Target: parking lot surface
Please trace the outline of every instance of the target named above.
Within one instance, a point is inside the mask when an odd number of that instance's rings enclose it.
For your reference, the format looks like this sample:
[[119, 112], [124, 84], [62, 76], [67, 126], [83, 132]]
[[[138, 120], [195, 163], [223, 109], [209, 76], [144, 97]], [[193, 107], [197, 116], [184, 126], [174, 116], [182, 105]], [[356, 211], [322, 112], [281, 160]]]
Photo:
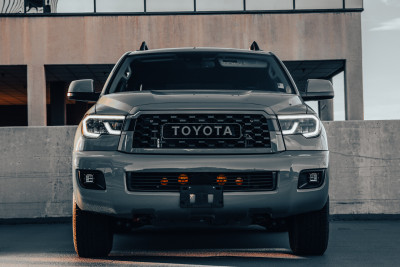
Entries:
[[126, 235], [115, 235], [113, 250], [108, 258], [96, 259], [80, 259], [75, 253], [72, 240], [72, 228], [70, 223], [56, 224], [34, 224], [0, 225], [0, 266], [24, 266], [28, 265], [45, 266], [194, 266], [294, 266], [400, 266], [400, 221], [332, 221], [331, 226], [329, 247], [324, 256], [316, 257], [300, 257], [292, 254], [289, 248], [287, 233], [268, 233], [261, 227], [256, 226], [246, 227], [190, 227], [186, 228], [172, 227], [157, 228], [153, 227], [145, 227], [137, 229]]

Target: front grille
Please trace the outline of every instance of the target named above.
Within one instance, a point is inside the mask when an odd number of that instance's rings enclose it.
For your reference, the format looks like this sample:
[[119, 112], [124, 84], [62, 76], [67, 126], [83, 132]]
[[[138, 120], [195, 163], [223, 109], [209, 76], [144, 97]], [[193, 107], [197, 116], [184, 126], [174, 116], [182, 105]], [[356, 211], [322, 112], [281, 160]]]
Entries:
[[[133, 125], [134, 130], [132, 148], [166, 148], [171, 149], [176, 148], [201, 149], [250, 148], [271, 148], [268, 120], [262, 114], [143, 114], [138, 117]], [[173, 139], [164, 139], [161, 134], [163, 125], [174, 123], [184, 125], [186, 124], [191, 125], [222, 125], [231, 124], [240, 125], [240, 138], [234, 139], [212, 138], [185, 139], [181, 138]]]
[[[139, 172], [126, 172], [126, 183], [128, 191], [142, 191], [179, 192], [182, 185], [178, 183], [178, 178], [181, 173], [161, 173]], [[271, 191], [276, 190], [277, 172], [270, 171], [268, 172], [254, 172], [248, 173], [244, 172], [232, 173], [224, 173], [227, 179], [226, 183], [222, 185], [224, 192], [253, 191]], [[218, 185], [217, 181], [217, 177], [221, 173], [185, 173], [188, 177], [188, 183], [184, 186], [207, 185]], [[243, 181], [241, 185], [237, 185], [236, 180], [240, 177]], [[165, 185], [165, 177], [168, 181]], [[164, 186], [162, 183], [163, 180]]]

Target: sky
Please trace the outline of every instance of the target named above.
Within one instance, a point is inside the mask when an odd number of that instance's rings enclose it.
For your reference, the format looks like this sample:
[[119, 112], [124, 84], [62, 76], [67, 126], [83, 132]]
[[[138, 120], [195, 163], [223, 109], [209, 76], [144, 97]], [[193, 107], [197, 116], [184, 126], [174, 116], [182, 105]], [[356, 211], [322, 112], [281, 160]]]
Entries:
[[[397, 80], [400, 75], [400, 0], [364, 0], [364, 11], [362, 14], [362, 37], [363, 71], [364, 103], [364, 118], [367, 120], [381, 120], [400, 119], [400, 82]], [[336, 120], [345, 120], [344, 93], [344, 75], [342, 73], [332, 79], [335, 91], [334, 108], [335, 112], [334, 116]], [[92, 9], [93, 2], [92, 0], [59, 0], [58, 9], [68, 9], [67, 5], [75, 6], [77, 1], [81, 4], [81, 11], [87, 11], [83, 7], [86, 3], [88, 10]], [[316, 103], [311, 103], [311, 107], [316, 107]], [[127, 0], [117, 0], [123, 3]]]
[[400, 119], [400, 84], [399, 80], [400, 74], [400, 0], [364, 0], [364, 11], [362, 15], [363, 74], [364, 98], [364, 111], [366, 120], [379, 120]]

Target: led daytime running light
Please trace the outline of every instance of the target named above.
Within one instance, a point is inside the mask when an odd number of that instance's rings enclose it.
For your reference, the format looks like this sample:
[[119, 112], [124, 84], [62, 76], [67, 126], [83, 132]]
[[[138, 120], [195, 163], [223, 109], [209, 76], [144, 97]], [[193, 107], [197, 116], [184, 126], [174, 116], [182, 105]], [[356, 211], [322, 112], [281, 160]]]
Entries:
[[306, 115], [278, 115], [278, 120], [283, 122], [284, 121], [293, 121], [293, 124], [291, 128], [292, 129], [282, 130], [282, 134], [285, 135], [290, 135], [295, 134], [300, 124], [299, 120], [310, 119], [314, 120], [315, 124], [315, 129], [313, 132], [301, 133], [304, 137], [308, 138], [318, 136], [320, 133], [321, 127], [321, 123], [319, 119], [314, 115], [308, 114], [304, 114]]
[[92, 138], [97, 138], [102, 134], [98, 133], [93, 133], [88, 131], [87, 124], [88, 120], [98, 120], [102, 122], [108, 133], [108, 134], [115, 135], [120, 135], [122, 131], [112, 129], [109, 122], [107, 121], [123, 121], [125, 118], [125, 116], [105, 115], [89, 115], [84, 118], [82, 126], [82, 131], [84, 135], [84, 136]]

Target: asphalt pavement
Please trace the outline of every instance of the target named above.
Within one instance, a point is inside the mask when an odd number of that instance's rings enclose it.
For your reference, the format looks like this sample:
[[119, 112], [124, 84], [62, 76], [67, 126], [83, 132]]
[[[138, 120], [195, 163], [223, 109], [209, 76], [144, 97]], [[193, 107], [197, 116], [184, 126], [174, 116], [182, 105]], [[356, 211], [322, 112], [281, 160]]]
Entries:
[[75, 253], [72, 240], [72, 229], [71, 224], [34, 224], [0, 225], [0, 266], [150, 266], [279, 266], [283, 265], [310, 266], [400, 266], [400, 221], [332, 221], [331, 226], [329, 247], [324, 256], [312, 257], [300, 257], [292, 254], [289, 248], [287, 233], [268, 233], [261, 227], [256, 226], [246, 227], [220, 227], [216, 228], [194, 227], [189, 228], [167, 227], [160, 228], [148, 227], [137, 229], [126, 235], [115, 235], [113, 250], [108, 258], [96, 259], [80, 259]]

